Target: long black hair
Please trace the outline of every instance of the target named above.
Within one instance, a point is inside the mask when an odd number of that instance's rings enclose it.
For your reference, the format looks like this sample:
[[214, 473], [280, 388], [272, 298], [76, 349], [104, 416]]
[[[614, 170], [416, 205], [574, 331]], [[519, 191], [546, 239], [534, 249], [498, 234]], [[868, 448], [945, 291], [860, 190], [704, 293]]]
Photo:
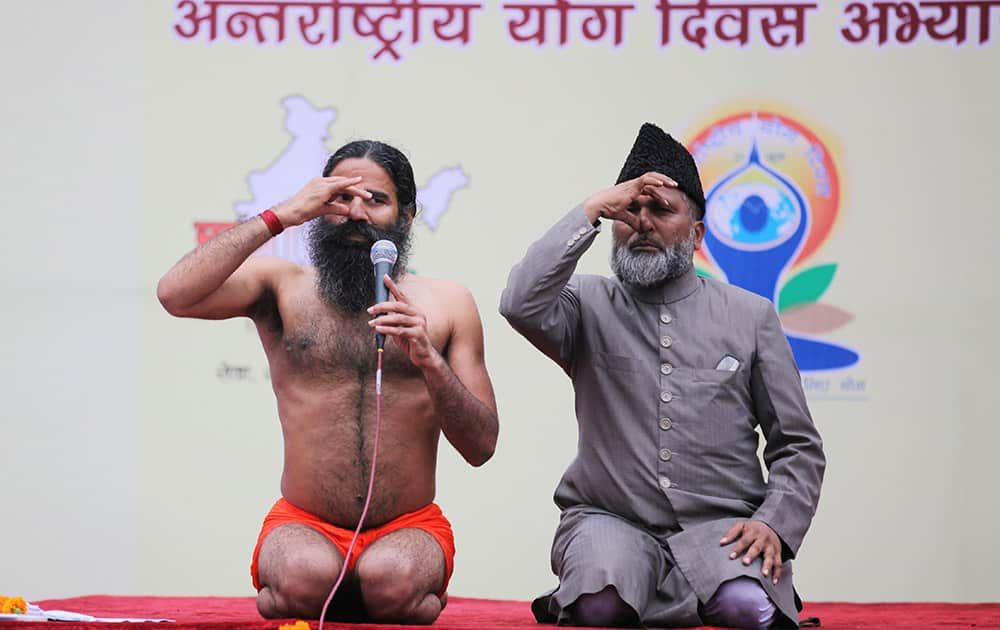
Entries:
[[400, 213], [407, 212], [412, 218], [416, 211], [416, 187], [412, 168], [410, 163], [403, 153], [391, 145], [375, 140], [356, 140], [348, 143], [339, 148], [329, 159], [323, 171], [323, 176], [329, 176], [338, 163], [345, 159], [352, 158], [366, 158], [377, 164], [387, 172], [395, 187]]

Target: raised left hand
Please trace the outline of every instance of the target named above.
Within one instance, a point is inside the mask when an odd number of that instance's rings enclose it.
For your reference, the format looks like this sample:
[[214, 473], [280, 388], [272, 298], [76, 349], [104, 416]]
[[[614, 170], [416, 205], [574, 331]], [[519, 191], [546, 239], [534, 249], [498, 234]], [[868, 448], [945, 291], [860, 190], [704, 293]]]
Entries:
[[430, 367], [441, 358], [431, 341], [428, 334], [426, 317], [420, 309], [413, 304], [402, 290], [386, 275], [384, 281], [393, 299], [373, 306], [366, 310], [374, 317], [367, 323], [377, 332], [392, 337], [394, 341], [416, 367], [423, 369]]
[[767, 577], [773, 572], [772, 583], [777, 584], [780, 578], [782, 568], [781, 551], [781, 542], [777, 534], [765, 522], [754, 520], [749, 520], [735, 523], [724, 535], [720, 542], [721, 546], [736, 543], [729, 556], [732, 561], [745, 552], [741, 562], [748, 566], [759, 556], [763, 556], [761, 575]]

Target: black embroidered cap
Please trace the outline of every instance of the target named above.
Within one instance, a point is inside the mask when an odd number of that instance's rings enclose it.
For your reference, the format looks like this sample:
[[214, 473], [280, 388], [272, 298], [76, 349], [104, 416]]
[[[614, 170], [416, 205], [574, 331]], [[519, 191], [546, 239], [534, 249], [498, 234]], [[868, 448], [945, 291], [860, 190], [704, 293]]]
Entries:
[[617, 179], [616, 184], [639, 177], [647, 172], [657, 172], [668, 176], [678, 183], [678, 187], [700, 208], [702, 217], [705, 212], [705, 199], [696, 164], [692, 156], [685, 147], [653, 123], [644, 123], [640, 129], [639, 133]]

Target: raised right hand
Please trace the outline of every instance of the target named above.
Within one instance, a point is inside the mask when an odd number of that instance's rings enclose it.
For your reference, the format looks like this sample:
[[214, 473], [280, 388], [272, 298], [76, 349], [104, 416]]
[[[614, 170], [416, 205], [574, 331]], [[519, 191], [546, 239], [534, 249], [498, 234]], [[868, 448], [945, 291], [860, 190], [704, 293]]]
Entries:
[[360, 197], [367, 200], [372, 197], [371, 193], [357, 185], [362, 181], [362, 177], [347, 177], [333, 176], [329, 177], [318, 177], [311, 180], [291, 198], [277, 205], [273, 210], [285, 228], [302, 224], [318, 216], [333, 214], [346, 216], [349, 212], [349, 202], [354, 197]]
[[594, 194], [584, 202], [584, 210], [592, 224], [599, 218], [623, 221], [635, 230], [639, 229], [639, 215], [630, 212], [630, 208], [639, 196], [643, 194], [651, 194], [656, 187], [677, 187], [677, 183], [665, 175], [655, 172], [648, 172], [637, 178], [625, 181], [613, 187]]

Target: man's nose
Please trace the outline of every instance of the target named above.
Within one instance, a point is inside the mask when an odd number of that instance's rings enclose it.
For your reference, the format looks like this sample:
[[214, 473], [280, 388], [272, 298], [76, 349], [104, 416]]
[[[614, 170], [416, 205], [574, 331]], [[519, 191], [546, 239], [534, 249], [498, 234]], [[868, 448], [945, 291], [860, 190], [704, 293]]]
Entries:
[[638, 218], [639, 229], [637, 231], [641, 233], [646, 233], [652, 231], [652, 222], [648, 211], [645, 207], [641, 207], [637, 216]]
[[348, 218], [351, 220], [369, 222], [365, 206], [361, 197], [355, 195], [352, 199], [349, 205], [349, 211]]

